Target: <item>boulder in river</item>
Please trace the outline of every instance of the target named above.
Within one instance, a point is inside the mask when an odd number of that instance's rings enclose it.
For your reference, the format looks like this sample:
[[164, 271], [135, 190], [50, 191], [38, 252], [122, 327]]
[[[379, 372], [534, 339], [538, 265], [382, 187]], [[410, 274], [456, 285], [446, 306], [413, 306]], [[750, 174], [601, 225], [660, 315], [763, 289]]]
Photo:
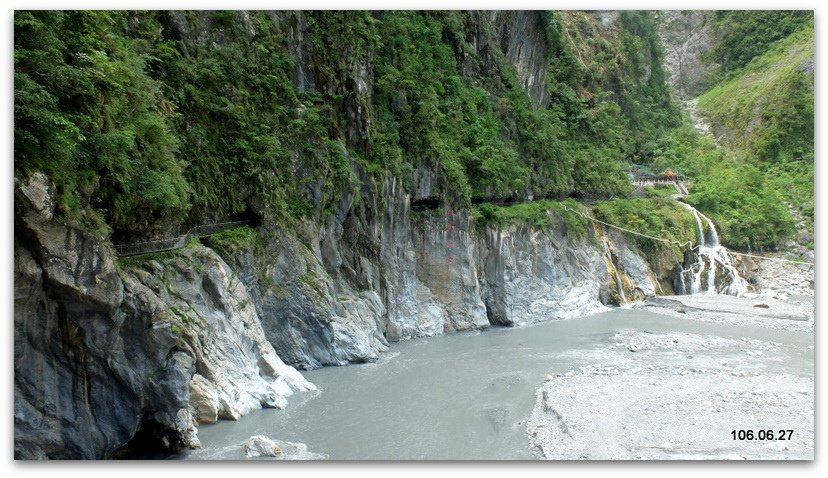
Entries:
[[281, 449], [274, 441], [263, 435], [258, 435], [252, 436], [242, 445], [246, 457], [276, 457], [282, 453]]

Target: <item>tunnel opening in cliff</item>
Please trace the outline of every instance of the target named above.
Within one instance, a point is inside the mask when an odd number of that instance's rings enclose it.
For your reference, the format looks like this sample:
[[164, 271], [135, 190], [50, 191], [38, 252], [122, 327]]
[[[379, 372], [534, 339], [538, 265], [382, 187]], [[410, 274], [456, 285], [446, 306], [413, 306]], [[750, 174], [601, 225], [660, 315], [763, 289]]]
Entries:
[[411, 209], [415, 211], [435, 210], [439, 207], [441, 202], [439, 198], [429, 197], [431, 198], [425, 198], [413, 200], [411, 202]]

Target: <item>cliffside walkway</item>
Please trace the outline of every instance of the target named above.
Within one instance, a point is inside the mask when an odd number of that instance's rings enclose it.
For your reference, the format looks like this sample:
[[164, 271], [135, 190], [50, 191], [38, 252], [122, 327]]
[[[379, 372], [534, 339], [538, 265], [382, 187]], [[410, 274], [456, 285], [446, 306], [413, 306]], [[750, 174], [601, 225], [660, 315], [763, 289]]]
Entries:
[[137, 243], [121, 244], [114, 245], [114, 249], [117, 256], [122, 257], [132, 256], [162, 252], [178, 249], [187, 244], [192, 238], [196, 237], [203, 238], [224, 230], [245, 225], [249, 225], [252, 221], [246, 220], [238, 221], [199, 225], [189, 230], [186, 234], [169, 238]]

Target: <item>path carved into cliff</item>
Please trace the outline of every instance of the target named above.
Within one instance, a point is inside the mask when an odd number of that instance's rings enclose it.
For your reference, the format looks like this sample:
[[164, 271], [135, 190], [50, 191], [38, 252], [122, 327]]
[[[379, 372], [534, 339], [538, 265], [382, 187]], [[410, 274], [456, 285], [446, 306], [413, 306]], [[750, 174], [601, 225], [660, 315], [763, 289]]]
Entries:
[[169, 238], [137, 243], [121, 244], [114, 245], [114, 249], [117, 255], [121, 257], [140, 255], [161, 252], [178, 249], [187, 244], [189, 240], [195, 237], [204, 238], [221, 231], [250, 224], [249, 220], [236, 221], [208, 224], [197, 226], [189, 230], [186, 234]]

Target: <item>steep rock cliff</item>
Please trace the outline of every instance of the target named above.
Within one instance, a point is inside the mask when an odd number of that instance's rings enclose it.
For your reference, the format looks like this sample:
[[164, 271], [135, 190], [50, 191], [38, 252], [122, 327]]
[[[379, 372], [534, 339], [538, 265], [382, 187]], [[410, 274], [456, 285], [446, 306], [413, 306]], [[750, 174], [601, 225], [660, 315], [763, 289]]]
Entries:
[[[288, 227], [264, 224], [257, 243], [231, 253], [227, 260], [249, 292], [268, 339], [285, 362], [305, 368], [376, 360], [391, 342], [452, 331], [487, 328], [492, 325], [520, 325], [582, 316], [601, 309], [606, 304], [619, 304], [621, 295], [631, 300], [664, 292], [662, 284], [669, 288], [676, 264], [662, 264], [652, 269], [640, 252], [621, 235], [587, 227], [580, 235], [568, 230], [559, 213], [549, 211], [548, 226], [478, 224], [468, 211], [447, 206], [411, 212], [411, 196], [391, 178], [379, 186], [365, 176], [361, 201], [354, 203], [352, 194], [345, 194], [322, 228], [305, 221]], [[622, 278], [620, 294], [615, 272]]]
[[35, 173], [30, 179], [16, 179], [14, 361], [15, 458], [90, 459], [144, 451], [178, 450], [199, 446], [195, 422], [210, 422], [220, 418], [236, 418], [260, 406], [283, 407], [292, 391], [313, 389], [295, 369], [284, 364], [265, 340], [245, 291], [218, 256], [204, 248], [187, 251], [174, 261], [163, 265], [153, 261], [140, 268], [119, 272], [110, 248], [92, 235], [54, 219], [51, 185], [43, 175]]
[[665, 49], [665, 63], [670, 74], [669, 81], [679, 99], [684, 100], [689, 100], [695, 97], [709, 86], [709, 82], [716, 66], [703, 58], [702, 54], [713, 45], [713, 12], [699, 10], [693, 11], [668, 10], [659, 12], [660, 23], [659, 34]]
[[197, 446], [196, 424], [236, 418], [261, 407], [283, 407], [291, 392], [313, 388], [287, 363], [306, 368], [374, 360], [395, 341], [459, 330], [487, 328], [491, 325], [520, 325], [584, 315], [620, 301], [616, 270], [627, 298], [655, 294], [659, 279], [639, 253], [620, 236], [589, 228], [579, 235], [570, 231], [558, 213], [548, 212], [549, 226], [478, 224], [467, 210], [454, 210], [447, 206], [416, 212], [410, 210], [411, 196], [392, 178], [379, 185], [365, 176], [359, 203], [346, 193], [321, 228], [308, 221], [290, 229], [269, 222], [262, 226], [257, 244], [229, 255], [227, 263], [210, 249], [196, 244], [153, 259], [128, 261], [119, 275], [110, 251], [93, 237], [50, 218], [48, 183], [38, 175], [18, 188], [19, 238], [16, 254], [15, 421], [17, 457], [26, 458], [93, 458], [149, 449], [174, 450]]
[[553, 217], [553, 224], [549, 231], [523, 226], [515, 226], [503, 228], [488, 228], [484, 231], [481, 275], [484, 281], [484, 295], [490, 322], [494, 324], [509, 325], [524, 325], [542, 321], [569, 318], [586, 315], [601, 308], [600, 291], [607, 269], [593, 245], [582, 239], [574, 238], [569, 234], [560, 218]]
[[282, 408], [287, 404], [285, 398], [297, 390], [306, 391], [314, 388], [295, 370], [285, 365], [266, 340], [252, 301], [244, 286], [236, 275], [215, 252], [202, 246], [192, 246], [163, 263], [152, 260], [139, 267], [128, 268], [124, 275], [124, 312], [133, 319], [152, 323], [154, 327], [169, 329], [178, 341], [176, 347], [193, 359], [194, 373], [190, 381], [190, 411], [198, 423], [211, 423], [219, 419], [236, 419], [261, 407]]
[[44, 176], [36, 174], [30, 180], [17, 183], [15, 204], [17, 211], [15, 261], [15, 457], [20, 458], [97, 458], [111, 455], [135, 434], [144, 417], [152, 414], [156, 422], [176, 433], [175, 443], [169, 443], [171, 448], [197, 444], [185, 397], [174, 392], [175, 388], [186, 388], [187, 372], [192, 366], [190, 358], [173, 350], [176, 342], [169, 331], [128, 317], [119, 309], [123, 296], [123, 286], [116, 269], [113, 255], [106, 246], [85, 232], [59, 223], [52, 218], [50, 187]]
[[496, 51], [504, 56], [505, 60], [515, 68], [519, 83], [532, 100], [534, 107], [547, 107], [550, 100], [546, 87], [546, 80], [549, 57], [542, 17], [537, 12], [527, 11], [473, 11], [468, 13], [474, 26], [475, 35], [472, 39], [471, 44], [482, 58]]

